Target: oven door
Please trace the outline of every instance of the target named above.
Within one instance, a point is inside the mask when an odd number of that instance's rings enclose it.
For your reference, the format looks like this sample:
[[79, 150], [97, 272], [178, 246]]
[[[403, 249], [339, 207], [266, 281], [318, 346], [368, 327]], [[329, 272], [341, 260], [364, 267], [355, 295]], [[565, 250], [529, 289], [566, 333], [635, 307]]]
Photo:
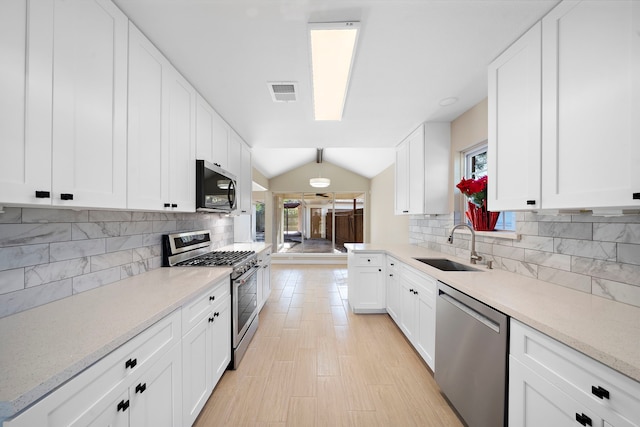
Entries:
[[257, 273], [261, 267], [255, 266], [238, 278], [232, 281], [233, 295], [233, 348], [237, 348], [256, 315], [258, 311], [257, 304]]

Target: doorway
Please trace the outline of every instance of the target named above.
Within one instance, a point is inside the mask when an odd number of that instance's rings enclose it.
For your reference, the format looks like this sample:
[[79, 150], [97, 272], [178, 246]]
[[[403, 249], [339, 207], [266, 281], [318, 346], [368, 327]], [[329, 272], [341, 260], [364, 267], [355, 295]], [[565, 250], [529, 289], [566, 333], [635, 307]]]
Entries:
[[347, 253], [343, 243], [363, 243], [363, 233], [364, 194], [360, 192], [354, 193], [278, 193], [274, 194], [274, 245], [277, 249], [277, 253], [298, 254], [336, 254]]

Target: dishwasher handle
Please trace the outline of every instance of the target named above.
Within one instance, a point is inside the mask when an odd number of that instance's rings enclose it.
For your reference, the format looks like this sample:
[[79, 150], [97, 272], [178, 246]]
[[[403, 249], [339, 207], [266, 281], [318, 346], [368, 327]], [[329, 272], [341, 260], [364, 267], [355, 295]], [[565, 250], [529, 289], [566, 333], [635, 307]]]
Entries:
[[470, 316], [494, 331], [499, 334], [500, 332], [500, 325], [482, 314], [478, 312], [444, 292], [441, 289], [439, 297], [443, 299]]

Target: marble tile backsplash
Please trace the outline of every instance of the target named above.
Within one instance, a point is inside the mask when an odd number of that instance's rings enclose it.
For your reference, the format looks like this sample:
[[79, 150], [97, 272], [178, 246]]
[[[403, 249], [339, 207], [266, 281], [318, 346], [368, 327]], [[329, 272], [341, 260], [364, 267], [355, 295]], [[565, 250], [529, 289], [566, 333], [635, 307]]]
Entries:
[[[477, 237], [476, 250], [487, 260], [492, 260], [495, 267], [632, 305], [640, 306], [640, 215], [628, 215], [610, 218], [593, 216], [589, 214], [553, 216], [527, 212], [517, 214], [517, 226], [518, 240], [499, 238], [484, 234]], [[458, 214], [433, 217], [413, 216], [410, 220], [410, 243], [425, 247], [463, 258], [469, 258], [470, 234], [456, 233], [453, 246], [446, 241], [454, 222], [459, 223]]]
[[214, 247], [221, 247], [233, 243], [233, 219], [218, 214], [112, 211], [24, 208], [5, 208], [4, 213], [0, 213], [0, 318], [15, 313], [154, 269], [161, 267], [161, 235], [178, 231], [190, 231], [196, 229], [212, 229]]

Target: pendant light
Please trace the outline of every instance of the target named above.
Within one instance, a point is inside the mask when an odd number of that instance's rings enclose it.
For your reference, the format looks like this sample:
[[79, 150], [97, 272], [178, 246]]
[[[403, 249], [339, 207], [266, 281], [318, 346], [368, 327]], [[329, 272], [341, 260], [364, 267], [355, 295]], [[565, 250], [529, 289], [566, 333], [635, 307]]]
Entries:
[[[318, 166], [319, 170], [318, 178], [311, 178], [309, 181], [309, 185], [315, 188], [325, 188], [329, 186], [331, 182], [329, 178], [321, 178], [321, 166]], [[316, 163], [320, 165], [322, 164], [323, 149], [318, 147], [317, 154]]]

